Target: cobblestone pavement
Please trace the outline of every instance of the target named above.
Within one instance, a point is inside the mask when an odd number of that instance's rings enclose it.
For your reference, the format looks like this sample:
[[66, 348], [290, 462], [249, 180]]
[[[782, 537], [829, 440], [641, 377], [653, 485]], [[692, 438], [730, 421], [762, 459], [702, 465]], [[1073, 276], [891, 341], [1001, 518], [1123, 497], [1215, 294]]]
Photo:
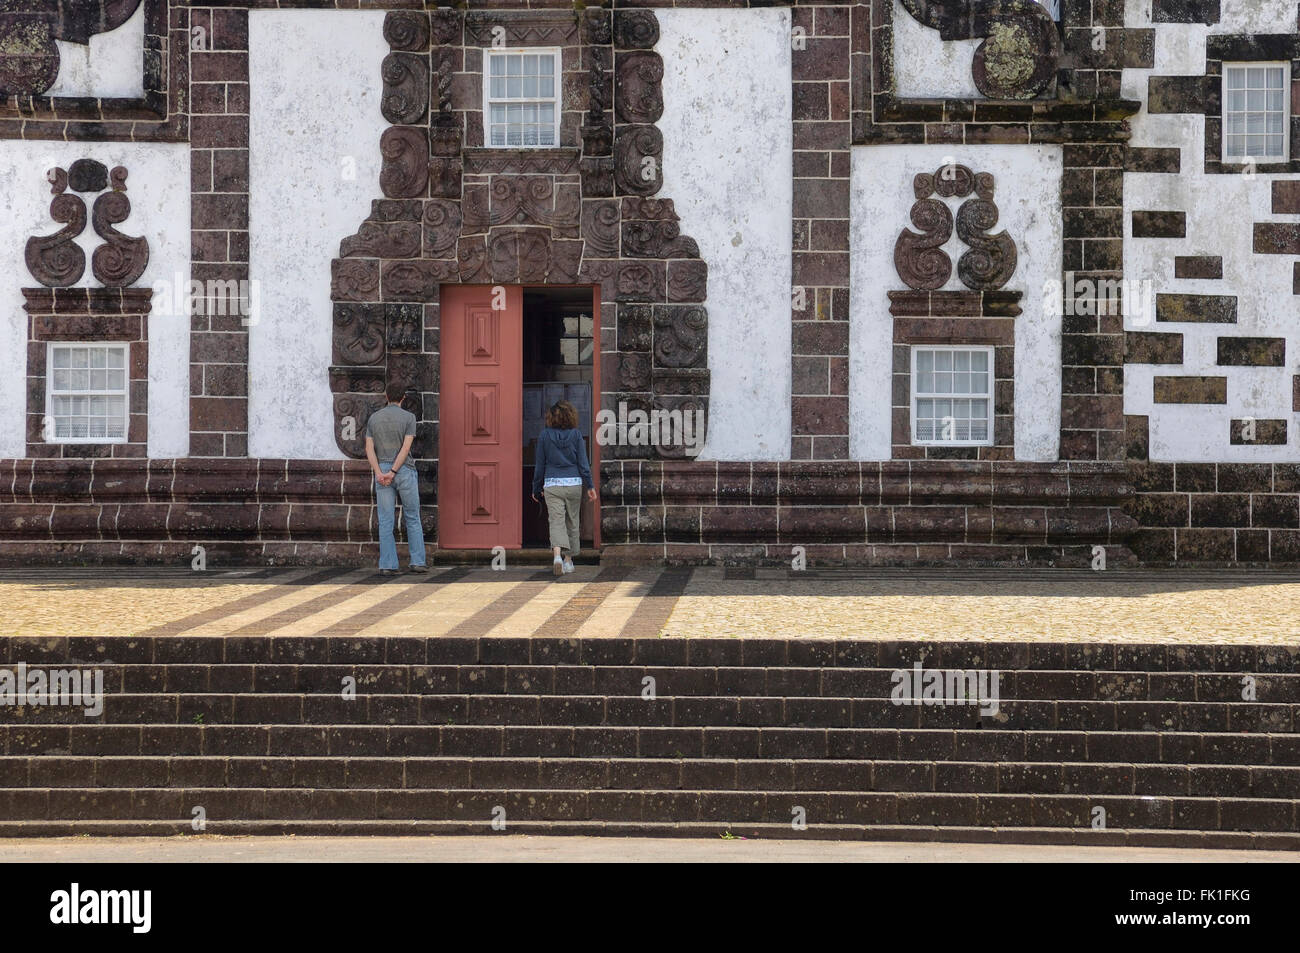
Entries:
[[437, 566], [426, 576], [379, 577], [373, 570], [284, 568], [197, 572], [164, 569], [0, 570], [0, 635], [74, 636], [183, 635], [353, 635], [623, 637], [778, 637], [1043, 641], [1300, 643], [1300, 574], [1274, 572], [895, 569], [886, 570], [670, 569], [579, 566], [574, 574], [555, 580], [548, 570]]
[[130, 862], [204, 863], [243, 862], [309, 863], [328, 862], [600, 862], [623, 863], [669, 862], [746, 863], [795, 862], [895, 862], [984, 863], [1060, 862], [1083, 863], [1295, 863], [1292, 852], [1113, 847], [812, 841], [519, 836], [467, 836], [449, 837], [241, 837], [193, 836], [162, 838], [76, 838], [0, 839], [0, 863], [31, 862]]

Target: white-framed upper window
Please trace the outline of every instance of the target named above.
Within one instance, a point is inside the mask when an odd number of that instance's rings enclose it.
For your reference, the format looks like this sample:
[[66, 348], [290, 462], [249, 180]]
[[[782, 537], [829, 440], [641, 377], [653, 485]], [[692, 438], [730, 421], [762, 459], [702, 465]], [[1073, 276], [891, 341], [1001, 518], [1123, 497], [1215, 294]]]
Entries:
[[968, 446], [993, 445], [993, 347], [924, 347], [916, 346], [911, 349], [912, 440], [915, 445]]
[[483, 92], [484, 112], [484, 141], [489, 147], [512, 148], [552, 148], [559, 145], [561, 52], [559, 48], [488, 49], [484, 50]]
[[1289, 162], [1289, 104], [1290, 64], [1285, 62], [1261, 63], [1223, 63], [1223, 161], [1232, 163], [1257, 162]]
[[128, 433], [129, 385], [127, 370], [129, 344], [123, 343], [49, 342], [47, 352], [46, 412], [52, 419], [52, 443], [105, 443], [126, 442]]

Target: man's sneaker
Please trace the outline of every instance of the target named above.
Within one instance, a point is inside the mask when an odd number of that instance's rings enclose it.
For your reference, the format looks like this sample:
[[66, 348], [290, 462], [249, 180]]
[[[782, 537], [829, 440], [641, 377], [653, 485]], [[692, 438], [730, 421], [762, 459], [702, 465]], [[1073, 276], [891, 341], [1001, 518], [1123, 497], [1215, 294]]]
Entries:
[[574, 572], [574, 566], [571, 559], [567, 558], [563, 560], [563, 571], [565, 574]]
[[428, 569], [426, 565], [412, 565], [408, 568], [411, 573], [422, 574], [428, 573]]
[[558, 577], [565, 572], [563, 560], [559, 557], [555, 557], [553, 561], [553, 574]]
[[379, 569], [379, 575], [384, 576], [396, 576], [400, 575], [400, 570], [394, 569]]

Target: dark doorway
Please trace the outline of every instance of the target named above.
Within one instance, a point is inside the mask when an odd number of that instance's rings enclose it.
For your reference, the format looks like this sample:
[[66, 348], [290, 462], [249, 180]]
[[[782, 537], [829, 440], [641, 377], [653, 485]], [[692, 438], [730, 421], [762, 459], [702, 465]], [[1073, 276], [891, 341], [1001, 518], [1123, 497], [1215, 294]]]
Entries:
[[[599, 324], [593, 288], [525, 287], [523, 297], [523, 544], [525, 548], [550, 546], [544, 504], [534, 503], [530, 498], [536, 440], [544, 425], [545, 410], [561, 398], [570, 401], [579, 412], [579, 427], [587, 443], [588, 457], [594, 473], [598, 463], [593, 440], [593, 418], [596, 394], [595, 371], [599, 341]], [[593, 545], [596, 507], [584, 500], [581, 518], [581, 538], [585, 546]]]

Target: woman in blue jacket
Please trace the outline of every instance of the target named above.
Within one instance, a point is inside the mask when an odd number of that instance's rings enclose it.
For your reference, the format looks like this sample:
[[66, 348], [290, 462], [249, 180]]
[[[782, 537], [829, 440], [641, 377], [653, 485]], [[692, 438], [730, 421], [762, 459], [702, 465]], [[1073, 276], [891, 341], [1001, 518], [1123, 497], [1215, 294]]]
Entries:
[[591, 501], [596, 499], [585, 442], [578, 428], [578, 413], [571, 403], [562, 400], [553, 405], [546, 414], [546, 426], [537, 441], [531, 499], [537, 502], [539, 493], [544, 493], [549, 519], [549, 535], [553, 550], [553, 573], [557, 576], [574, 571], [572, 558], [579, 550], [579, 515], [583, 488]]

